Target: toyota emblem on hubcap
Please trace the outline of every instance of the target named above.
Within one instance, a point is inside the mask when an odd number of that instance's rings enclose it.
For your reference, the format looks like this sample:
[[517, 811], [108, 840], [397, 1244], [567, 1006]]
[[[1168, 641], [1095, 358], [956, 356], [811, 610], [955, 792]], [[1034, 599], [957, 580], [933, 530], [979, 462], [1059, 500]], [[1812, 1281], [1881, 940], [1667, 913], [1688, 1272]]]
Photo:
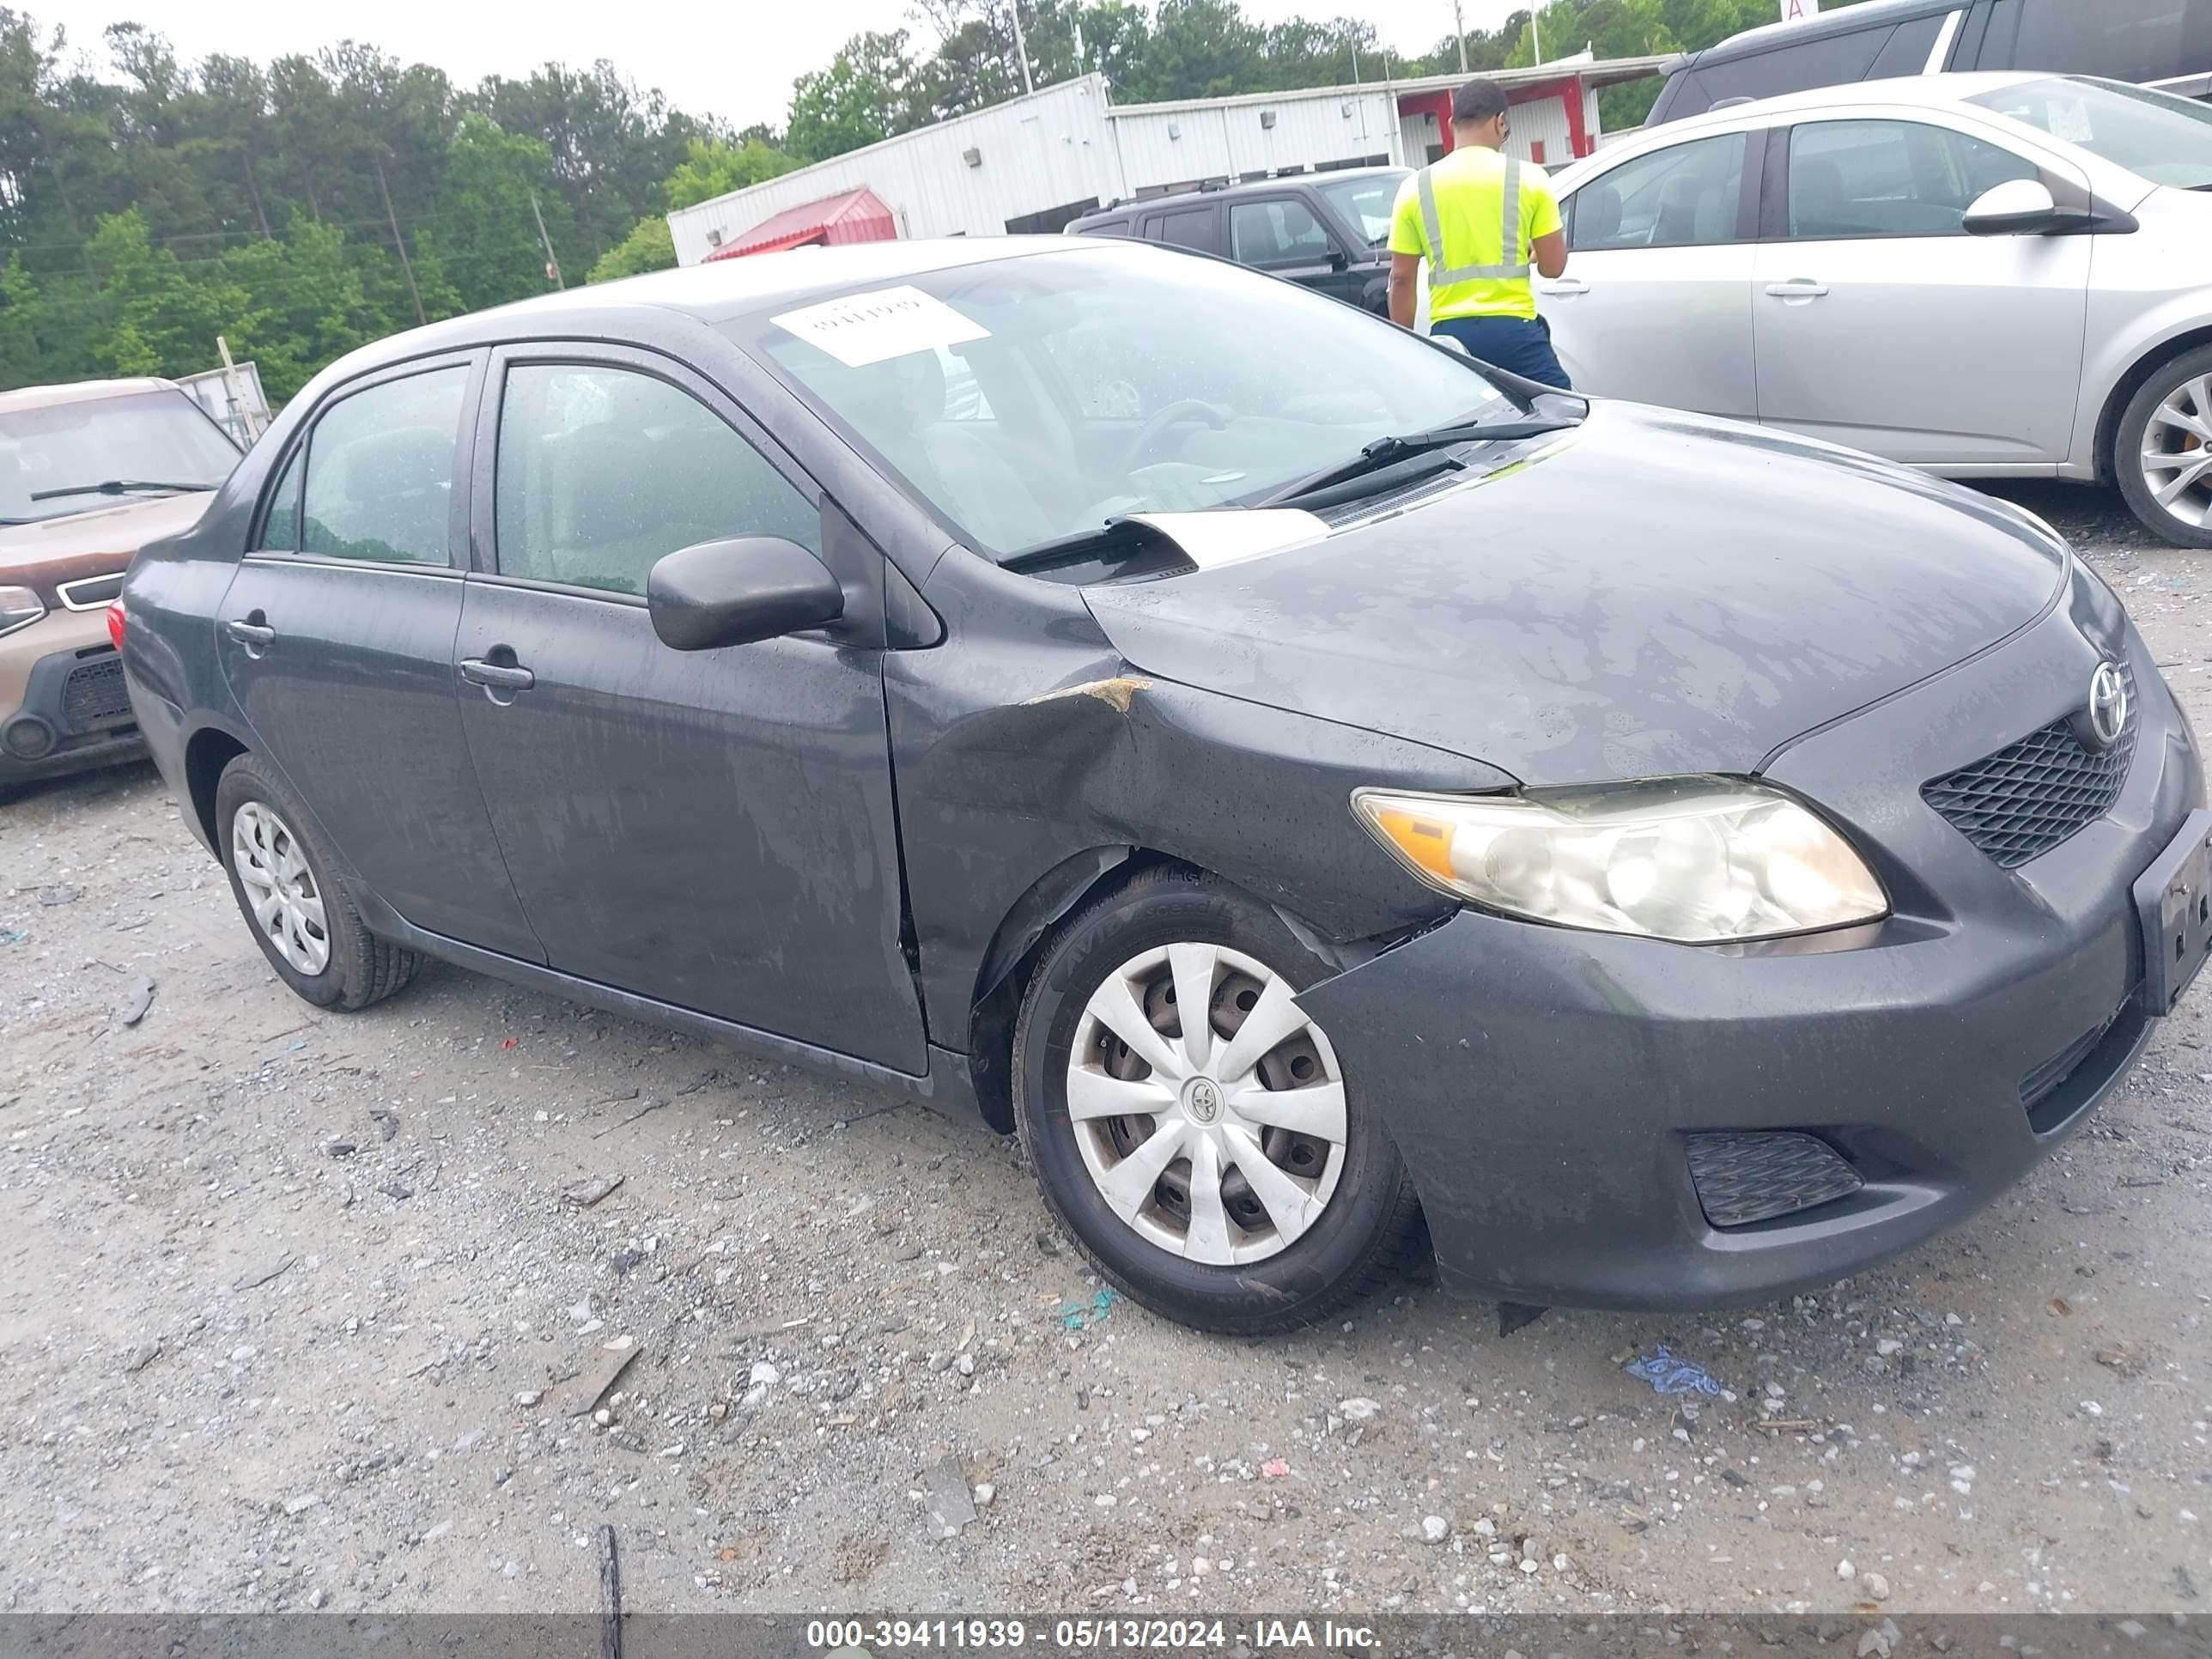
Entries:
[[1184, 1103], [1187, 1113], [1193, 1121], [1202, 1125], [1212, 1124], [1219, 1115], [1221, 1101], [1218, 1086], [1210, 1079], [1201, 1077], [1192, 1080], [1186, 1091]]
[[2128, 690], [2117, 665], [2109, 660], [2100, 663], [2093, 674], [2089, 688], [2087, 710], [2088, 725], [2098, 748], [2110, 748], [2121, 738], [2128, 711]]

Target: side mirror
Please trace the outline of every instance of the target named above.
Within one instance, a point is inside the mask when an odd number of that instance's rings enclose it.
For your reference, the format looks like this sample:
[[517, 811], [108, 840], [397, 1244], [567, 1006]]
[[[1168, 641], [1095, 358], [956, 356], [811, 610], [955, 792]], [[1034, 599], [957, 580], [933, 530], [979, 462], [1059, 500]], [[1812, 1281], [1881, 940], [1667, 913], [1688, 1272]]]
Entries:
[[647, 611], [659, 639], [676, 650], [695, 651], [754, 642], [833, 623], [844, 614], [844, 592], [836, 579], [814, 554], [794, 542], [775, 537], [743, 537], [697, 544], [661, 557], [647, 573]]
[[1994, 186], [1972, 202], [1964, 216], [1963, 228], [1969, 234], [1983, 236], [2044, 233], [2057, 228], [2067, 221], [2047, 186], [2037, 179], [2013, 179]]
[[1340, 272], [1348, 269], [1350, 262], [1349, 255], [1342, 249], [1332, 246], [1327, 257], [1327, 264], [1332, 271]]
[[1432, 344], [1465, 358], [1471, 358], [1472, 355], [1465, 344], [1454, 335], [1439, 335], [1432, 333], [1427, 337]]

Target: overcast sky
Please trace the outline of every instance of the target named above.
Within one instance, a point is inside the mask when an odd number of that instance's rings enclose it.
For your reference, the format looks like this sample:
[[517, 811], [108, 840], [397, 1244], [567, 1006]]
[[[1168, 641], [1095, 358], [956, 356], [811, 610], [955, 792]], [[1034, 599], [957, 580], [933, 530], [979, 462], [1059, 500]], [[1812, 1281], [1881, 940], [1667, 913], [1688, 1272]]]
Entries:
[[[219, 51], [265, 60], [290, 52], [310, 52], [351, 36], [374, 44], [404, 59], [434, 64], [465, 86], [491, 72], [520, 76], [550, 58], [582, 66], [607, 57], [641, 86], [659, 87], [678, 106], [743, 126], [763, 119], [781, 124], [793, 76], [825, 63], [842, 41], [859, 30], [910, 26], [908, 0], [729, 0], [707, 4], [609, 3], [607, 0], [533, 0], [521, 6], [496, 6], [458, 0], [378, 0], [377, 3], [302, 4], [295, 0], [15, 0], [44, 25], [65, 25], [73, 49], [100, 50], [101, 31], [114, 21], [134, 21], [167, 35], [187, 61]], [[1452, 0], [1243, 0], [1246, 14], [1270, 21], [1302, 11], [1316, 17], [1348, 11], [1370, 17], [1393, 51], [1422, 52], [1451, 32]], [[1526, 0], [1462, 0], [1468, 28], [1492, 27]]]

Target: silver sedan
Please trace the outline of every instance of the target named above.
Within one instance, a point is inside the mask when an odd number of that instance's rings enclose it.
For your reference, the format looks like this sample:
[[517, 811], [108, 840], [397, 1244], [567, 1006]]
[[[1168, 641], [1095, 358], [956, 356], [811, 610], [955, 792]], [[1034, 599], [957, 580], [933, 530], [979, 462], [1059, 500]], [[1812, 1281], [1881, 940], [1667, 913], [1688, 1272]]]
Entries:
[[1573, 254], [1566, 276], [1536, 284], [1560, 357], [1580, 390], [1756, 422], [1857, 448], [1952, 477], [2050, 477], [2116, 483], [2148, 527], [2179, 545], [2212, 546], [2212, 107], [2127, 84], [2082, 77], [2008, 73], [1944, 76], [1833, 88], [1747, 105], [1642, 132], [1563, 171], [1558, 179]]

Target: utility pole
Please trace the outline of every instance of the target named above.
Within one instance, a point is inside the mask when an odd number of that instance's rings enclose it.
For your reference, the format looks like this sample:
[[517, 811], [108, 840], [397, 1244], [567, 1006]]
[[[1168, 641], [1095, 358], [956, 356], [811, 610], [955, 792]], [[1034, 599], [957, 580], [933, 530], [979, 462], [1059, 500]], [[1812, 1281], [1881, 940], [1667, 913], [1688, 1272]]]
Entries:
[[1018, 0], [1009, 0], [1009, 9], [1021, 71], [1024, 91], [1026, 95], [1034, 91], [1030, 64], [1019, 13]]
[[556, 256], [552, 249], [544, 223], [538, 199], [532, 191], [530, 197], [534, 219], [546, 258], [546, 270], [549, 277], [558, 289], [566, 289]]
[[1359, 73], [1357, 42], [1355, 38], [1350, 44], [1352, 83], [1356, 88], [1361, 84]]
[[427, 319], [391, 198], [381, 161], [380, 157], [374, 164], [380, 188], [394, 240], [395, 246], [417, 316], [419, 325], [427, 325]]
[[1464, 25], [1461, 0], [1454, 0], [1455, 29], [1459, 69], [1462, 75], [1468, 72], [1468, 65]]
[[1543, 60], [1541, 50], [1537, 5], [1532, 3], [1529, 15], [1532, 45], [1532, 64], [1540, 64]]

